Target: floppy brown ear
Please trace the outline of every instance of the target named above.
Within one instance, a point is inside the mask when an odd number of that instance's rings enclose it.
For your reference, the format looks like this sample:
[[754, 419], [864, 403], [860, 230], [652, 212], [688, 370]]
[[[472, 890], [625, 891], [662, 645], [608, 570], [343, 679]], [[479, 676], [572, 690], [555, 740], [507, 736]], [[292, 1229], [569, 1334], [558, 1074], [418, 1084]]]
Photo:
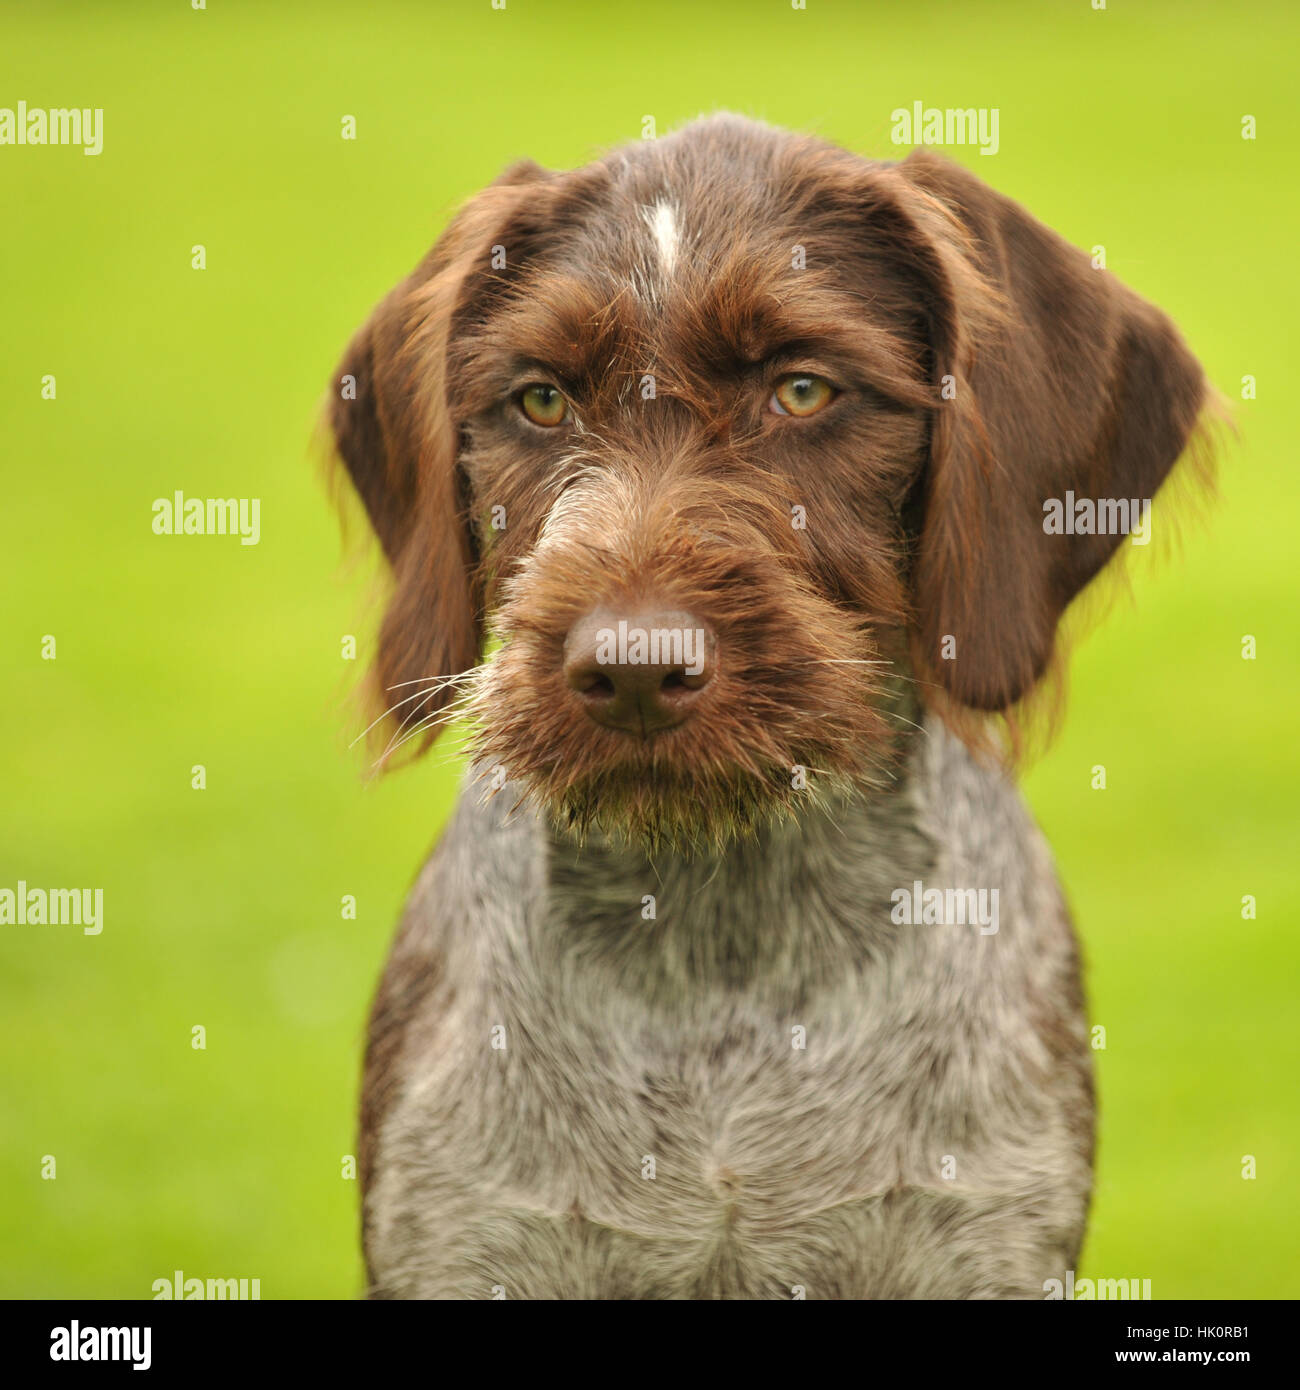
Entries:
[[380, 632], [374, 673], [385, 708], [396, 707], [397, 726], [409, 730], [444, 706], [454, 693], [447, 680], [477, 664], [482, 642], [482, 597], [475, 573], [470, 524], [457, 466], [460, 434], [447, 406], [447, 350], [457, 316], [493, 281], [492, 248], [528, 183], [546, 176], [538, 166], [522, 161], [464, 207], [420, 265], [383, 300], [349, 346], [335, 374], [328, 414], [337, 452], [363, 504], [393, 572], [393, 592]]
[[1188, 440], [1208, 391], [1201, 368], [1169, 319], [1077, 250], [961, 167], [920, 151], [894, 168], [915, 211], [939, 245], [932, 260], [930, 316], [935, 386], [949, 378], [934, 420], [914, 578], [919, 662], [962, 703], [983, 710], [1003, 710], [1028, 692], [1048, 667], [1059, 619], [1075, 595], [1099, 572], [1125, 538], [1123, 534], [1047, 534], [1044, 503], [1067, 498], [1148, 500], [1154, 497]]

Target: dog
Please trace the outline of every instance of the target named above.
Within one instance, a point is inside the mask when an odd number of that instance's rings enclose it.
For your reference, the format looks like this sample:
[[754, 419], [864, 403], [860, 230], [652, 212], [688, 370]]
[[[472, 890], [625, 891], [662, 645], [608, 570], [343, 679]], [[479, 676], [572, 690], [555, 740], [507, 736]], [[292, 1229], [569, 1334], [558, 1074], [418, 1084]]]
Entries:
[[450, 720], [470, 730], [472, 759], [458, 808], [412, 891], [370, 1017], [358, 1138], [368, 1295], [379, 1298], [1036, 1298], [1077, 1264], [1093, 1182], [1094, 1096], [1078, 948], [1050, 854], [997, 750], [1052, 674], [1063, 613], [1122, 546], [1118, 500], [1149, 503], [1200, 428], [1211, 393], [1199, 364], [1167, 317], [968, 171], [925, 150], [888, 163], [725, 114], [558, 174], [519, 162], [472, 200], [350, 343], [330, 392], [332, 440], [392, 571], [374, 668], [390, 755], [422, 751]]

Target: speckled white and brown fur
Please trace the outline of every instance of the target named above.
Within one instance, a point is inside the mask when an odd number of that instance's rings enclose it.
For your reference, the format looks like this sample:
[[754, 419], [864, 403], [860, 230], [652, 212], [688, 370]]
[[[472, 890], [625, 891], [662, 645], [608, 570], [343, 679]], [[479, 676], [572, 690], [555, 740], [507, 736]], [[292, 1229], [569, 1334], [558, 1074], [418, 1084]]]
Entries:
[[[407, 730], [432, 737], [454, 694], [468, 692], [479, 758], [454, 817], [412, 894], [371, 1015], [360, 1133], [366, 1260], [373, 1297], [1038, 1297], [1077, 1262], [1090, 1191], [1093, 1138], [1091, 1073], [1075, 941], [1049, 854], [1007, 773], [959, 738], [1031, 693], [1050, 663], [1058, 619], [1123, 538], [1044, 535], [1041, 504], [1051, 496], [1153, 496], [1183, 448], [1207, 394], [1199, 367], [1167, 319], [971, 175], [926, 153], [889, 165], [735, 118], [715, 118], [564, 175], [518, 165], [466, 207], [422, 264], [391, 294], [348, 349], [331, 420], [339, 451], [392, 565], [395, 587], [379, 642], [377, 683]], [[665, 594], [717, 633], [717, 669], [685, 724], [640, 740], [592, 724], [559, 674], [566, 631], [597, 598], [634, 592]], [[894, 922], [891, 895], [915, 884], [998, 892], [998, 930]], [[839, 382], [833, 410], [794, 425], [763, 411], [774, 371], [809, 357]], [[516, 388], [527, 372], [564, 383], [573, 423], [550, 433], [521, 425]]]
[[[441, 1298], [796, 1298], [1035, 1297], [1077, 1263], [1092, 1175], [1091, 1076], [1074, 941], [1046, 848], [1012, 788], [934, 721], [916, 738], [907, 772], [891, 790], [765, 833], [722, 857], [652, 863], [643, 854], [590, 845], [579, 854], [533, 814], [504, 815], [509, 803], [468, 793], [412, 895], [389, 970], [405, 995], [386, 1024], [404, 1031], [400, 1087], [382, 1121], [368, 1206], [368, 1254], [375, 1296]], [[893, 926], [889, 895], [917, 878], [929, 884], [980, 883], [1000, 890], [999, 932], [983, 936], [972, 926]], [[641, 919], [645, 894], [656, 897], [656, 919]]]

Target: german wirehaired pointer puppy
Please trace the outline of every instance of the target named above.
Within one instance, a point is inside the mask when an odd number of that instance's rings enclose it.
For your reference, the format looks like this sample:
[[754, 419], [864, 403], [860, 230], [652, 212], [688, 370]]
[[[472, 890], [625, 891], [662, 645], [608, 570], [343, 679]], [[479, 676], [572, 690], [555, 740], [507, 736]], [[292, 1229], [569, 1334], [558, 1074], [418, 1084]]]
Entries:
[[1163, 314], [961, 167], [926, 152], [884, 163], [734, 117], [714, 117], [563, 174], [519, 163], [469, 203], [348, 347], [331, 395], [333, 439], [391, 566], [393, 586], [376, 654], [389, 749], [421, 750], [453, 718], [471, 731], [470, 786], [413, 891], [370, 1017], [359, 1139], [370, 1294], [420, 1298], [1037, 1297], [1076, 1263], [1089, 1202], [1094, 1132], [1091, 1072], [1075, 940], [1049, 852], [988, 738], [1045, 677], [1063, 612], [1134, 530], [1191, 435], [1209, 390], [1199, 365]]

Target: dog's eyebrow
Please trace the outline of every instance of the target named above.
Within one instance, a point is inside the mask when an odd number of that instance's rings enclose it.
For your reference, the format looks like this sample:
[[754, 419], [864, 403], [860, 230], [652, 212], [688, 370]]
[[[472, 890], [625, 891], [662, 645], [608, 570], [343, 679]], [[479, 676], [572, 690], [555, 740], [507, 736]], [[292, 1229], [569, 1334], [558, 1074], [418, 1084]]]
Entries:
[[887, 325], [868, 319], [858, 298], [835, 288], [813, 293], [804, 292], [780, 299], [775, 292], [750, 299], [743, 316], [736, 313], [734, 303], [712, 303], [707, 299], [695, 306], [687, 331], [700, 342], [716, 343], [720, 366], [734, 370], [778, 362], [793, 368], [824, 362], [860, 384], [867, 385], [907, 406], [924, 407], [934, 404], [933, 389], [915, 349]]
[[622, 329], [619, 315], [622, 297], [631, 290], [603, 291], [599, 285], [563, 272], [549, 272], [530, 281], [527, 294], [518, 296], [497, 315], [480, 345], [486, 348], [488, 337], [496, 354], [512, 363], [511, 372], [529, 364], [547, 364], [571, 386], [600, 376], [618, 354]]
[[550, 269], [537, 274], [466, 342], [469, 357], [495, 364], [489, 381], [481, 378], [474, 404], [485, 407], [523, 371], [545, 364], [562, 387], [579, 395], [597, 391], [617, 362], [629, 373], [662, 358], [666, 346], [675, 345], [677, 362], [690, 374], [731, 376], [779, 358], [793, 369], [815, 360], [834, 364], [845, 385], [867, 386], [904, 405], [921, 408], [934, 405], [934, 390], [915, 348], [886, 323], [872, 319], [861, 297], [833, 285], [768, 278], [760, 261], [747, 259], [709, 274], [683, 277], [670, 310], [674, 322], [665, 336], [638, 346], [635, 339], [642, 328], [630, 287], [608, 279], [582, 276], [567, 269]]

